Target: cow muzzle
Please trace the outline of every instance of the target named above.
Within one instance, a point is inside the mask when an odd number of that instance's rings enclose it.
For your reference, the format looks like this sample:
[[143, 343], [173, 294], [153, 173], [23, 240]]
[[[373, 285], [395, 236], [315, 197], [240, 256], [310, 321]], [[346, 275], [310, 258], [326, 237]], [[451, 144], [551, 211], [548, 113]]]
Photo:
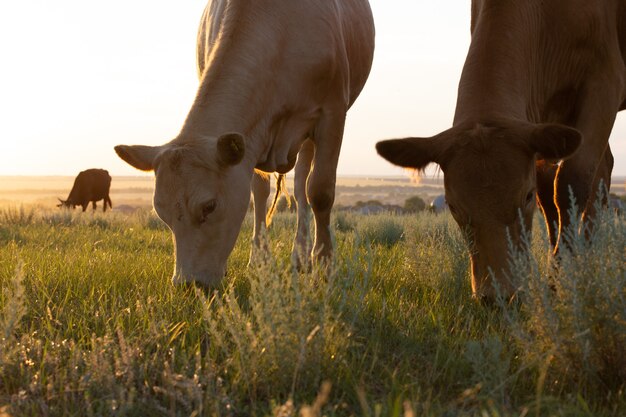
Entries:
[[473, 297], [479, 300], [487, 302], [494, 302], [498, 296], [508, 300], [515, 294], [515, 287], [510, 280], [508, 268], [505, 266], [507, 258], [505, 253], [503, 260], [499, 258], [494, 259], [493, 261], [479, 254], [475, 254], [471, 256], [471, 280]]
[[199, 286], [203, 288], [211, 288], [219, 285], [226, 275], [226, 267], [217, 268], [216, 270], [203, 269], [197, 270], [191, 270], [177, 266], [172, 278], [173, 285], [186, 285], [191, 284]]

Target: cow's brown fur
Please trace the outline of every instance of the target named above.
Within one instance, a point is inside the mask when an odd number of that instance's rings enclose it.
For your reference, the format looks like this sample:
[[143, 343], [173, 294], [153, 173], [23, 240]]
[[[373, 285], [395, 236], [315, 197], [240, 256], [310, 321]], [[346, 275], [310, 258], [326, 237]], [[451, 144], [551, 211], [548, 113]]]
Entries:
[[[560, 231], [570, 223], [567, 213], [570, 206], [569, 188], [582, 208], [586, 221], [594, 216], [594, 206], [600, 182], [609, 187], [612, 161], [608, 140], [616, 115], [626, 98], [626, 68], [624, 64], [626, 45], [626, 3], [620, 0], [528, 0], [522, 1], [474, 0], [472, 4], [471, 43], [460, 81], [453, 127], [434, 138], [414, 138], [379, 143], [376, 147], [382, 156], [399, 165], [421, 169], [431, 162], [440, 164], [443, 171], [447, 198], [457, 222], [467, 234], [472, 264], [472, 285], [475, 296], [494, 298], [493, 276], [504, 294], [512, 295], [518, 284], [507, 279], [507, 232], [518, 245], [522, 222], [530, 230], [535, 195], [544, 215], [555, 251], [564, 243], [559, 238]], [[524, 220], [515, 222], [516, 213]]]
[[103, 212], [106, 212], [107, 206], [112, 208], [112, 203], [109, 195], [111, 180], [108, 171], [101, 169], [88, 169], [79, 173], [75, 179], [73, 186], [67, 199], [63, 200], [59, 199], [60, 203], [57, 207], [74, 208], [77, 206], [81, 206], [84, 213], [91, 201], [94, 212], [97, 206], [96, 202], [100, 200], [104, 200], [103, 205]]

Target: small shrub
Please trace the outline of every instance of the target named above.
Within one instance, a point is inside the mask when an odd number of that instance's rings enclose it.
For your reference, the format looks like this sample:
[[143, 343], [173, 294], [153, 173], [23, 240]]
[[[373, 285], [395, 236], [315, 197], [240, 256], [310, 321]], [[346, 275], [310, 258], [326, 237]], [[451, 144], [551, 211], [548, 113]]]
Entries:
[[346, 233], [351, 232], [355, 230], [356, 222], [353, 216], [348, 213], [344, 211], [338, 211], [334, 216], [334, 222], [335, 230], [339, 232]]
[[405, 212], [410, 213], [416, 213], [425, 210], [426, 206], [426, 204], [424, 200], [418, 196], [414, 196], [405, 200], [404, 207]]
[[234, 286], [229, 287], [222, 295], [216, 294], [214, 299], [205, 301], [205, 319], [208, 324], [216, 361], [223, 364], [233, 386], [238, 388], [241, 395], [250, 398], [292, 397], [296, 390], [312, 390], [324, 380], [338, 372], [333, 364], [342, 364], [350, 344], [349, 327], [342, 319], [342, 312], [337, 310], [338, 289], [335, 283], [338, 278], [333, 270], [328, 273], [316, 268], [312, 273], [300, 274], [282, 265], [268, 255], [263, 259], [258, 259], [247, 273], [250, 286], [248, 299], [244, 301], [239, 299]]
[[[626, 222], [614, 213], [600, 209], [593, 223], [593, 231], [586, 238], [584, 226], [578, 221], [574, 221], [564, 233], [564, 242], [557, 260], [544, 265], [526, 252], [515, 253], [512, 258], [511, 268], [514, 279], [521, 283], [520, 300], [521, 309], [505, 308], [515, 338], [525, 359], [545, 369], [545, 388], [551, 391], [581, 392], [593, 398], [601, 398], [610, 393], [616, 393], [623, 389], [626, 378], [626, 253]], [[570, 214], [574, 220], [581, 217], [574, 210]]]
[[382, 202], [381, 202], [378, 200], [369, 200], [365, 201], [357, 201], [354, 205], [355, 208], [360, 208], [366, 206], [383, 206]]
[[356, 231], [358, 236], [363, 240], [370, 243], [384, 245], [390, 247], [402, 240], [404, 233], [404, 226], [397, 220], [397, 216], [387, 215], [376, 215], [362, 218], [357, 225]]

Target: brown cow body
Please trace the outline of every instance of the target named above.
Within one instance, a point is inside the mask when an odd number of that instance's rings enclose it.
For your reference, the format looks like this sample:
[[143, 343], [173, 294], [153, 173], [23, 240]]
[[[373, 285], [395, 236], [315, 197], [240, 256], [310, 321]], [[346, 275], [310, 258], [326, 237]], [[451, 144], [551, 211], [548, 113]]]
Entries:
[[568, 225], [569, 188], [587, 220], [592, 218], [600, 182], [609, 187], [613, 161], [608, 140], [617, 112], [622, 109], [626, 96], [624, 54], [626, 44], [626, 3], [618, 0], [528, 0], [521, 2], [494, 0], [474, 0], [472, 4], [471, 43], [460, 81], [453, 127], [432, 138], [413, 138], [380, 142], [376, 147], [382, 156], [399, 165], [422, 169], [431, 162], [438, 163], [443, 169], [447, 199], [454, 217], [468, 238], [472, 265], [472, 286], [475, 296], [494, 297], [493, 276], [505, 294], [512, 295], [517, 285], [507, 279], [507, 233], [518, 244], [523, 222], [529, 231], [536, 198], [546, 219], [552, 244], [558, 249], [560, 231]]
[[59, 207], [74, 208], [77, 206], [82, 206], [82, 211], [85, 212], [90, 202], [92, 203], [93, 211], [97, 206], [96, 202], [100, 200], [104, 200], [103, 209], [106, 213], [107, 205], [112, 209], [112, 203], [109, 194], [111, 178], [107, 170], [99, 169], [88, 169], [79, 173], [75, 179], [73, 186], [67, 199], [60, 201]]

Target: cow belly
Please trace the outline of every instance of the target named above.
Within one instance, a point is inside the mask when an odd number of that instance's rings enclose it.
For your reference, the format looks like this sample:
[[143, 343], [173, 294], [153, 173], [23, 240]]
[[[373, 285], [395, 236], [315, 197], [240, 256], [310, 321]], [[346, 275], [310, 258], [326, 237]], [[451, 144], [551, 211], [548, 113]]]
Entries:
[[282, 117], [277, 117], [272, 124], [267, 140], [271, 143], [265, 155], [256, 166], [256, 168], [266, 172], [273, 172], [286, 173], [294, 167], [298, 153], [302, 144], [312, 130], [319, 115], [317, 111], [309, 111]]
[[[266, 172], [277, 172], [281, 174], [284, 174], [292, 170], [295, 164], [300, 147], [305, 138], [301, 140], [292, 142], [288, 149], [287, 155], [278, 159], [276, 158], [274, 153], [276, 149], [275, 146], [271, 148], [268, 158], [263, 162], [256, 165], [256, 169]], [[287, 148], [279, 148], [280, 154], [283, 154]]]

